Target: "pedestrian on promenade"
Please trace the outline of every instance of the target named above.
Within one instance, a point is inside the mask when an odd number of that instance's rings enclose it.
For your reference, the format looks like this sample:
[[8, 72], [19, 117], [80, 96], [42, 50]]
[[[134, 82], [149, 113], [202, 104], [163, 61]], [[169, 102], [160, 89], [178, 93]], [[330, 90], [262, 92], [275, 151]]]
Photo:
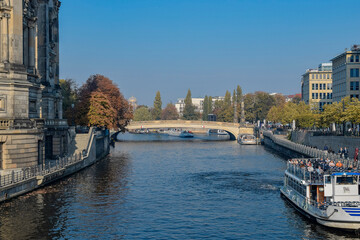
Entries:
[[345, 146], [343, 150], [344, 153], [345, 154], [343, 154], [345, 159], [349, 158], [348, 157], [348, 153], [349, 154], [348, 150]]
[[329, 150], [327, 145], [324, 146], [324, 151], [328, 151]]

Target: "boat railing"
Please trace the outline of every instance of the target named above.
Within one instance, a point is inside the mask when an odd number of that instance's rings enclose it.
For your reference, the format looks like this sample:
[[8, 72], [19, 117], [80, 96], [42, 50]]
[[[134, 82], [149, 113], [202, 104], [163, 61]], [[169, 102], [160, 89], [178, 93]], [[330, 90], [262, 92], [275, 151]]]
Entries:
[[[315, 158], [310, 158], [312, 159], [306, 158], [308, 159], [293, 159], [287, 162], [287, 172], [292, 174], [298, 178], [312, 184], [323, 184], [323, 179], [324, 175], [330, 175], [337, 172], [359, 172], [357, 165], [353, 166], [351, 161], [345, 159], [341, 162], [343, 167], [331, 166], [323, 160]], [[322, 173], [317, 172], [315, 167], [313, 167], [313, 171], [308, 171], [308, 161], [312, 162], [312, 166], [318, 160], [317, 165], [320, 166], [323, 171]], [[302, 162], [302, 164], [299, 163]]]
[[292, 201], [296, 202], [297, 205], [301, 208], [305, 210], [308, 210], [320, 216], [323, 216], [326, 212], [326, 210], [329, 205], [328, 203], [322, 202], [320, 203], [307, 197], [302, 195], [295, 190], [288, 186], [286, 186], [286, 190], [288, 194]]

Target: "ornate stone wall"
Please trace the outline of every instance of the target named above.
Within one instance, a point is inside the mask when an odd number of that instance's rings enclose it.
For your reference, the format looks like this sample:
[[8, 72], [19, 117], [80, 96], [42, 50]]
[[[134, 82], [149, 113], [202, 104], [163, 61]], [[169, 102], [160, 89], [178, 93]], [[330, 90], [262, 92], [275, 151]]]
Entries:
[[[0, 121], [17, 122], [17, 126], [24, 133], [20, 135], [12, 124], [0, 126], [0, 147], [0, 169], [23, 167], [34, 165], [42, 161], [43, 156], [50, 158], [63, 155], [67, 150], [66, 143], [68, 126], [62, 120], [62, 98], [59, 83], [59, 10], [61, 3], [57, 0], [0, 0]], [[30, 124], [36, 119], [44, 119], [46, 123], [33, 129], [35, 124]], [[52, 143], [46, 144], [46, 138]], [[49, 125], [47, 120], [53, 120]]]

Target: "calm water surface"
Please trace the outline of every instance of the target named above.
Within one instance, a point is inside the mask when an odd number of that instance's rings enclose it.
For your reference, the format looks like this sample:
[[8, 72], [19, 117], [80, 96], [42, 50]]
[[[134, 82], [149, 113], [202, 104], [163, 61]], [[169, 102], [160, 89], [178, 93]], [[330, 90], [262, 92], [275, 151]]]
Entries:
[[266, 150], [261, 146], [241, 146], [235, 142], [225, 141], [206, 141], [204, 136], [185, 141], [174, 138], [145, 135], [127, 135], [120, 136], [122, 142], [118, 142], [108, 158], [81, 172], [50, 186], [0, 205], [0, 239], [355, 239], [354, 235], [325, 228], [307, 221], [281, 199], [279, 189], [282, 184], [285, 160]]

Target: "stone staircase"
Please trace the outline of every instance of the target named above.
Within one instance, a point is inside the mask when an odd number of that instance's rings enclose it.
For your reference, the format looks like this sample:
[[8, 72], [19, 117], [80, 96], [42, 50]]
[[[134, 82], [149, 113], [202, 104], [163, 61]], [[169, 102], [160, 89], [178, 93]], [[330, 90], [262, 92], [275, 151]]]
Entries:
[[91, 135], [87, 133], [85, 134], [77, 134], [74, 141], [75, 141], [75, 153], [81, 153], [84, 149], [88, 149], [87, 148], [90, 138]]

